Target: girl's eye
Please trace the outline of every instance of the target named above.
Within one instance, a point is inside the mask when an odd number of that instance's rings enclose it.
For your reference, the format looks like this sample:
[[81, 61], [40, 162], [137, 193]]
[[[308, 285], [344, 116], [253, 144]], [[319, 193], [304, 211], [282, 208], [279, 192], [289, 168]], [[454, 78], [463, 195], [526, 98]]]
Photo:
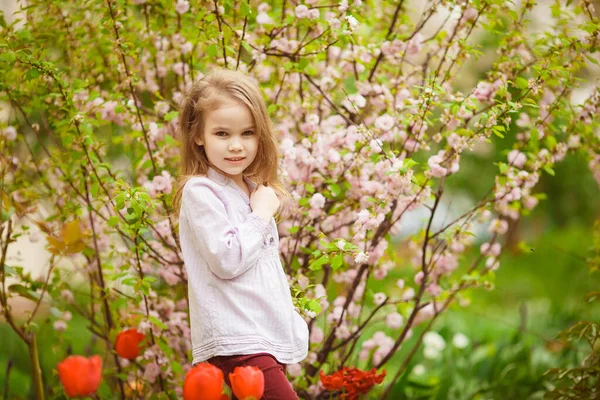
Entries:
[[248, 131], [244, 132], [244, 134], [249, 134], [245, 136], [249, 136], [254, 134], [254, 132], [252, 131]]
[[226, 135], [226, 132], [221, 131], [214, 133], [218, 136], [222, 136]]

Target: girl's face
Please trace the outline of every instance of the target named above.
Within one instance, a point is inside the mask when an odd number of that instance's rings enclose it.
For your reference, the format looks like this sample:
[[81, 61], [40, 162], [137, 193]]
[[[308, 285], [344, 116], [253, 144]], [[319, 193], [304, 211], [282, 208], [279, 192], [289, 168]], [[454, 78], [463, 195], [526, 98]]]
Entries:
[[195, 141], [198, 145], [203, 145], [210, 164], [238, 183], [243, 183], [242, 173], [254, 160], [257, 154], [259, 141], [251, 111], [247, 106], [233, 99], [228, 99], [222, 102], [221, 106], [205, 115], [205, 131], [203, 137], [197, 137]]

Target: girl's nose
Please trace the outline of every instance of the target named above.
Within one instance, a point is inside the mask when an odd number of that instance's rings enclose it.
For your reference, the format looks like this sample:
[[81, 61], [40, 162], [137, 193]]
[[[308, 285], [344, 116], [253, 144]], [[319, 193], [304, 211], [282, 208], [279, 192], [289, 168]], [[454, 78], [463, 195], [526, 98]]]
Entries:
[[242, 147], [240, 142], [236, 141], [232, 142], [229, 147], [230, 151], [239, 150], [241, 150]]

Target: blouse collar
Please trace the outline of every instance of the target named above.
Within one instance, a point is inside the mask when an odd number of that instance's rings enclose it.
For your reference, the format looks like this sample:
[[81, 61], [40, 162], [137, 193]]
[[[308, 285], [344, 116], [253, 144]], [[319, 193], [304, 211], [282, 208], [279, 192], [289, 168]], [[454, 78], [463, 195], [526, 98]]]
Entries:
[[[232, 185], [241, 191], [241, 188], [229, 177], [218, 171], [209, 165], [207, 173], [208, 178], [219, 184], [223, 186]], [[256, 188], [256, 184], [246, 176], [244, 174], [243, 179], [248, 185], [251, 192]]]

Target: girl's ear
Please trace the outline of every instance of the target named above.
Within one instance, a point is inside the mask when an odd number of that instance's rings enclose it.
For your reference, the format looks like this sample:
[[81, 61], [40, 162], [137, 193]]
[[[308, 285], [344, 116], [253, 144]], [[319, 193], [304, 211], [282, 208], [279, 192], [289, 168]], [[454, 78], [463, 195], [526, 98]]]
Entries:
[[200, 135], [198, 136], [194, 139], [195, 143], [199, 146], [203, 146], [204, 144], [204, 142], [201, 136]]

